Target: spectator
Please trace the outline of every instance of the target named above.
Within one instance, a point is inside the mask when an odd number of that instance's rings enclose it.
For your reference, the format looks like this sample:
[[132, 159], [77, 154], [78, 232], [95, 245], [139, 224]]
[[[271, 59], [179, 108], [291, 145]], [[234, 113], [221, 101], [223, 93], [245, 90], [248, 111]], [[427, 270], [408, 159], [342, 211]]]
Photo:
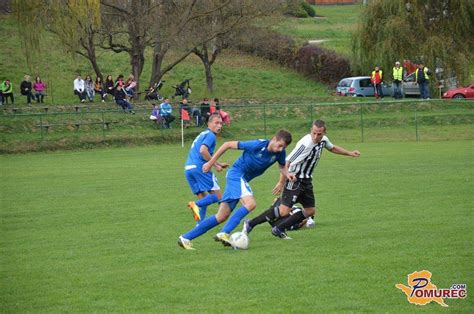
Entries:
[[151, 114], [149, 118], [151, 120], [157, 124], [161, 121], [160, 111], [159, 107], [155, 104], [152, 104], [152, 110]]
[[95, 96], [94, 83], [90, 75], [87, 75], [84, 82], [86, 94], [90, 102], [93, 102]]
[[201, 114], [202, 117], [206, 124], [207, 124], [209, 118], [211, 114], [211, 112], [209, 100], [208, 98], [204, 98], [203, 101], [200, 106]]
[[94, 91], [100, 95], [101, 97], [101, 101], [104, 102], [105, 102], [105, 98], [106, 92], [105, 92], [101, 77], [97, 75], [94, 86]]
[[8, 97], [10, 97], [12, 105], [14, 105], [13, 87], [11, 82], [7, 78], [0, 86], [0, 92], [2, 95], [2, 101], [6, 104], [8, 104]]
[[172, 108], [169, 102], [169, 98], [165, 98], [164, 102], [161, 104], [160, 105], [160, 115], [164, 120], [164, 127], [169, 129], [170, 127], [171, 129], [170, 123], [174, 121], [176, 119], [175, 118], [172, 114]]
[[122, 74], [120, 74], [117, 78], [114, 85], [114, 87], [116, 90], [118, 86], [122, 87], [126, 87], [125, 86], [124, 78]]
[[184, 127], [189, 127], [191, 118], [191, 108], [190, 108], [186, 98], [183, 98], [180, 103], [180, 113], [181, 119], [183, 122]]
[[429, 82], [430, 77], [431, 73], [428, 68], [425, 67], [423, 63], [418, 64], [418, 68], [415, 72], [415, 80], [419, 87], [420, 94], [420, 98], [425, 99], [430, 99]]
[[74, 81], [74, 94], [76, 94], [79, 98], [80, 102], [84, 103], [86, 98], [85, 85], [84, 81], [81, 77], [81, 75], [77, 75], [77, 77]]
[[383, 100], [382, 83], [382, 70], [377, 66], [376, 65], [374, 70], [373, 72], [372, 70], [371, 81], [374, 87], [374, 95], [376, 98], [377, 99], [382, 98]]
[[39, 76], [37, 76], [33, 85], [33, 89], [35, 90], [35, 97], [37, 101], [37, 103], [43, 103], [44, 98], [45, 94], [46, 85], [41, 79]]
[[118, 85], [115, 92], [115, 100], [116, 104], [120, 106], [124, 111], [127, 111], [132, 114], [135, 114], [134, 110], [133, 112], [133, 107], [126, 99], [126, 95], [124, 91], [122, 86]]
[[393, 88], [394, 92], [393, 97], [396, 99], [401, 99], [403, 96], [401, 88], [403, 77], [403, 69], [400, 65], [400, 61], [396, 61], [395, 63], [395, 67], [393, 67]]
[[106, 95], [109, 94], [114, 98], [114, 83], [113, 79], [111, 75], [108, 75], [105, 82], [105, 90], [104, 99]]
[[417, 65], [409, 60], [405, 59], [404, 62], [403, 66], [405, 69], [405, 75], [407, 76], [415, 72], [417, 68]]
[[32, 92], [32, 87], [31, 78], [29, 75], [25, 75], [24, 77], [24, 81], [21, 82], [20, 89], [22, 95], [27, 96], [27, 104], [30, 105], [31, 105], [31, 100], [33, 99], [34, 101], [35, 97]]
[[[190, 107], [190, 116], [196, 124], [196, 126], [200, 126], [202, 123], [202, 118], [200, 109], [195, 105], [193, 105], [191, 109]], [[183, 102], [187, 102], [185, 103], [189, 106], [187, 98], [183, 98], [182, 101]]]
[[134, 77], [134, 75], [130, 74], [125, 85], [125, 90], [126, 94], [130, 97], [132, 97], [135, 95], [136, 91], [136, 87], [137, 83]]

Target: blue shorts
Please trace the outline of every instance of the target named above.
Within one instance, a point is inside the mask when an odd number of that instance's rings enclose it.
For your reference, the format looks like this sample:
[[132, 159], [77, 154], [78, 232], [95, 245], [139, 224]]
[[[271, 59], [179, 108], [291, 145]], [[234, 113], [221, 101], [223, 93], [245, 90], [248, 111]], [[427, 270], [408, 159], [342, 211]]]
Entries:
[[196, 166], [185, 166], [185, 175], [193, 194], [196, 194], [213, 190], [220, 190], [217, 179], [212, 172], [203, 173], [201, 168], [199, 168]]
[[224, 202], [228, 204], [231, 210], [233, 210], [241, 198], [247, 196], [253, 196], [252, 190], [249, 184], [243, 177], [239, 176], [233, 176], [228, 174], [226, 181], [226, 187], [221, 201], [219, 202]]

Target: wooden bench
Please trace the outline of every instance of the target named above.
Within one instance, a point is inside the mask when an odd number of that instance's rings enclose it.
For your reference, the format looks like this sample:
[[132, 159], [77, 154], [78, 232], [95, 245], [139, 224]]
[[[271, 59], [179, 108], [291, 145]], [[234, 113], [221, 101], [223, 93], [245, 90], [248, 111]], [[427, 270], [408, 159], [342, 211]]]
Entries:
[[74, 126], [77, 132], [79, 130], [80, 126], [87, 125], [103, 125], [104, 129], [108, 130], [110, 125], [115, 123], [119, 123], [116, 121], [102, 121], [98, 122], [83, 122], [63, 123], [40, 124], [36, 125], [36, 126], [46, 130], [47, 133], [51, 127], [60, 126]]

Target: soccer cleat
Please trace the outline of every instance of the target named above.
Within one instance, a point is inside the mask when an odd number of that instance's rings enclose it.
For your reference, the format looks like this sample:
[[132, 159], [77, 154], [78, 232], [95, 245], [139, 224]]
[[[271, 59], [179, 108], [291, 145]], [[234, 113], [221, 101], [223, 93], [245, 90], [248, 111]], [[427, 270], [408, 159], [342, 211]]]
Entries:
[[201, 219], [199, 211], [199, 207], [196, 205], [194, 201], [190, 201], [189, 203], [188, 201], [188, 208], [190, 208], [193, 214], [195, 222], [196, 221], [200, 221]]
[[181, 236], [178, 239], [178, 245], [182, 247], [183, 249], [190, 250], [196, 250], [193, 247], [192, 242], [190, 240], [186, 239]]
[[285, 232], [282, 231], [277, 227], [276, 226], [272, 228], [271, 232], [274, 236], [284, 240], [292, 240], [292, 238], [288, 236]]
[[221, 242], [225, 247], [231, 246], [229, 234], [224, 232], [219, 232], [213, 237], [216, 242]]
[[247, 235], [251, 232], [253, 228], [250, 225], [250, 219], [248, 219], [244, 221], [242, 232], [246, 234]]
[[310, 217], [309, 217], [306, 222], [304, 226], [306, 228], [314, 228], [316, 225], [315, 221]]

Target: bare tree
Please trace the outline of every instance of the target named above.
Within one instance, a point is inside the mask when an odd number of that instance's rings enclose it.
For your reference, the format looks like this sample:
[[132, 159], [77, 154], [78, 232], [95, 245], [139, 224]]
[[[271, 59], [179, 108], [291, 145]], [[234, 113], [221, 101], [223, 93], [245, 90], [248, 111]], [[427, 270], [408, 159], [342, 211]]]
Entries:
[[139, 79], [143, 70], [145, 59], [145, 50], [147, 46], [152, 46], [153, 40], [151, 29], [151, 25], [156, 23], [159, 1], [147, 0], [132, 0], [128, 1], [112, 0], [101, 0], [103, 21], [101, 33], [102, 37], [101, 48], [111, 50], [117, 53], [124, 52], [128, 53], [130, 59], [131, 71], [137, 81], [137, 91], [139, 87]]

